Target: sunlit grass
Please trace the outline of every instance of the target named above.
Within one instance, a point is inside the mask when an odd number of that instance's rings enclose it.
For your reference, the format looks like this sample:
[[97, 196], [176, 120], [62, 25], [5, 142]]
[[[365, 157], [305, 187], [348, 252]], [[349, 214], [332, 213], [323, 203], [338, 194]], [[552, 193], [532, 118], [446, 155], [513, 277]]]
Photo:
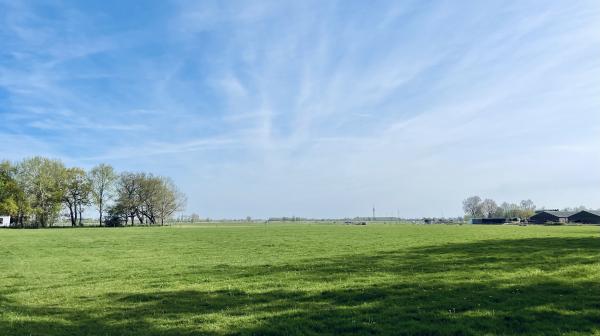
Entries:
[[249, 224], [232, 226], [222, 224], [193, 227], [27, 230], [0, 230], [0, 335], [81, 335], [282, 334], [356, 333], [361, 334], [486, 334], [581, 335], [600, 334], [600, 227], [367, 225], [353, 226], [305, 223], [297, 225]]

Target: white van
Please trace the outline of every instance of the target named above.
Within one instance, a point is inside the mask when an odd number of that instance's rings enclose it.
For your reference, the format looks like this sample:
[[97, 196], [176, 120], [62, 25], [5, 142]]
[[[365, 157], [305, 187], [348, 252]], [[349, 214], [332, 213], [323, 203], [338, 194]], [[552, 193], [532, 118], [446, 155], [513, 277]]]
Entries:
[[9, 227], [10, 225], [10, 216], [0, 216], [0, 227]]

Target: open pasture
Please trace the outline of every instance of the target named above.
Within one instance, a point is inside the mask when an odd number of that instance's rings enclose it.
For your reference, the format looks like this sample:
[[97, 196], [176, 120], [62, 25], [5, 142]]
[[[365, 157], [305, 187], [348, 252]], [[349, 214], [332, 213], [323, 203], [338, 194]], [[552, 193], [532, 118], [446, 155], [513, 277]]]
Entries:
[[191, 227], [18, 230], [0, 230], [0, 335], [100, 335], [327, 334], [337, 333], [415, 335], [600, 335], [600, 227], [395, 225], [350, 226], [327, 224], [270, 225], [258, 224], [230, 226], [221, 224]]

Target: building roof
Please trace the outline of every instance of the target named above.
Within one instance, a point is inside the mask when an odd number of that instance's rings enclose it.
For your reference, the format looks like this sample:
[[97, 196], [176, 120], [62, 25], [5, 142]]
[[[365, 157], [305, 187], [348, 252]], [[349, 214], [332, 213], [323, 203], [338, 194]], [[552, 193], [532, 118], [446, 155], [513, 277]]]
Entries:
[[596, 216], [600, 216], [600, 210], [583, 210], [576, 213], [586, 212], [596, 215]]
[[575, 214], [577, 212], [569, 211], [565, 211], [547, 210], [543, 210], [538, 212], [533, 216], [543, 213], [546, 213], [557, 217], [560, 218], [567, 218]]

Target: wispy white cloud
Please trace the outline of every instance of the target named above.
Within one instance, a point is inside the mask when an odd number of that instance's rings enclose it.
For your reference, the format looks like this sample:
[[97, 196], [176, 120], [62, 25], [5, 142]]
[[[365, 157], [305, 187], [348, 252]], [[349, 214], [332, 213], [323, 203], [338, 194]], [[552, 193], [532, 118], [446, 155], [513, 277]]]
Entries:
[[[380, 210], [412, 216], [459, 214], [461, 199], [472, 193], [509, 200], [528, 197], [546, 205], [558, 206], [581, 203], [599, 207], [600, 196], [590, 184], [599, 179], [600, 157], [592, 150], [600, 145], [600, 81], [600, 6], [592, 0], [573, 3], [506, 2], [496, 1], [473, 4], [438, 2], [383, 2], [371, 5], [343, 2], [175, 2], [134, 25], [111, 29], [111, 16], [84, 7], [62, 8], [60, 21], [26, 4], [7, 4], [7, 24], [0, 36], [11, 35], [0, 61], [0, 120], [9, 127], [0, 128], [3, 137], [24, 136], [43, 143], [62, 157], [77, 157], [84, 165], [102, 159], [126, 169], [145, 168], [174, 176], [190, 197], [190, 209], [210, 216], [281, 215], [338, 216], [364, 214], [374, 202]], [[551, 183], [571, 190], [562, 194], [542, 186]], [[20, 149], [27, 145], [12, 141], [10, 145]]]

